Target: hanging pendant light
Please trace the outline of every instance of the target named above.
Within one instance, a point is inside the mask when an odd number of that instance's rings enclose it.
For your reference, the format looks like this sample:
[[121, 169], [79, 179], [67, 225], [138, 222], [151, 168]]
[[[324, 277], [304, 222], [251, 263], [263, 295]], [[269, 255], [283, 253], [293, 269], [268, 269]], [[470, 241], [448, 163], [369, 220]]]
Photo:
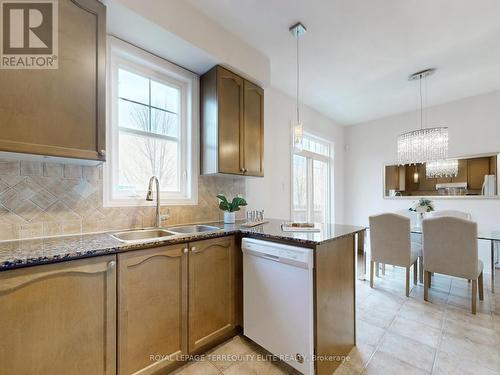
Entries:
[[303, 143], [303, 136], [304, 134], [303, 125], [300, 120], [299, 88], [300, 69], [299, 62], [299, 38], [307, 32], [306, 28], [302, 23], [298, 22], [290, 27], [289, 30], [296, 39], [296, 122], [292, 124], [292, 129], [294, 148], [298, 149], [302, 149]]
[[423, 119], [422, 80], [433, 74], [436, 69], [429, 69], [413, 74], [409, 77], [410, 81], [418, 80], [419, 86], [420, 110], [420, 129], [404, 133], [398, 136], [397, 146], [398, 158], [399, 165], [410, 164], [424, 163], [430, 161], [443, 160], [448, 157], [448, 127], [442, 127], [424, 128]]

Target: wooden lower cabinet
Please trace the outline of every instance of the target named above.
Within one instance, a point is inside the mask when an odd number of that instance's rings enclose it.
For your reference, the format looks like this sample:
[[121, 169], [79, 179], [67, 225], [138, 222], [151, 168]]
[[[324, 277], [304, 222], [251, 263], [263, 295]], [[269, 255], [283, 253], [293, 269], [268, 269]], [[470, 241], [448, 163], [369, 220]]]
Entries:
[[240, 266], [235, 237], [229, 236], [194, 242], [122, 253], [118, 255], [118, 375], [167, 373], [180, 365], [188, 354], [201, 352], [215, 345], [235, 333], [235, 327], [240, 324], [241, 314], [238, 281], [237, 273]]
[[202, 351], [234, 333], [238, 322], [239, 312], [237, 290], [237, 248], [234, 236], [206, 240], [190, 243], [189, 262], [189, 286], [188, 343], [190, 353]]
[[184, 251], [188, 244], [180, 244], [118, 254], [118, 271], [119, 282], [118, 297], [118, 367], [120, 375], [131, 374], [152, 374], [160, 370], [167, 371], [175, 366], [182, 356], [187, 354], [187, 255]]
[[105, 256], [86, 259], [0, 272], [0, 373], [5, 374], [28, 375], [48, 374], [55, 375], [111, 375], [116, 373], [116, 343], [115, 339], [116, 323], [116, 283], [115, 256]]

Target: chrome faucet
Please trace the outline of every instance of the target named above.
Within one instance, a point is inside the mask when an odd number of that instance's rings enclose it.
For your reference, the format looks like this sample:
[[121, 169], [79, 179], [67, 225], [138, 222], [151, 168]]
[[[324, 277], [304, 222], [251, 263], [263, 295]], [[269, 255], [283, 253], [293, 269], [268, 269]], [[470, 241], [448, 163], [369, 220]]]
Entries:
[[161, 227], [160, 206], [160, 187], [158, 178], [156, 176], [152, 176], [149, 181], [149, 184], [146, 199], [148, 201], [153, 201], [153, 182], [155, 183], [156, 187], [156, 226], [157, 228]]

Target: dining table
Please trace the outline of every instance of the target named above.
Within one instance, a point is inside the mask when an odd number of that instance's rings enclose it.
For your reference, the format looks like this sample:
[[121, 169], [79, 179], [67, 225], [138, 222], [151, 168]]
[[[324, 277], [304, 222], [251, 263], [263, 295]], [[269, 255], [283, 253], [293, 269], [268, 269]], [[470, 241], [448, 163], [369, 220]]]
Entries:
[[[478, 240], [485, 240], [490, 242], [491, 256], [491, 289], [494, 294], [495, 282], [495, 271], [499, 266], [499, 259], [496, 260], [495, 257], [496, 244], [500, 244], [500, 230], [480, 230], [477, 236]], [[411, 228], [411, 233], [416, 234], [422, 235], [422, 227], [416, 226]]]

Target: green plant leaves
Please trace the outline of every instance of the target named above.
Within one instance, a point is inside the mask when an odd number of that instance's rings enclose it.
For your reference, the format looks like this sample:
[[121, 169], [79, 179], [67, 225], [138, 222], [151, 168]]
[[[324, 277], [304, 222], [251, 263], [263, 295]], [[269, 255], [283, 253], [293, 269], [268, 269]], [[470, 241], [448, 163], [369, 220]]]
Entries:
[[230, 203], [227, 199], [223, 194], [218, 194], [217, 197], [220, 200], [219, 207], [221, 210], [231, 212], [239, 211], [240, 210], [240, 206], [246, 206], [247, 204], [246, 200], [243, 198], [238, 196], [234, 197], [232, 201]]

